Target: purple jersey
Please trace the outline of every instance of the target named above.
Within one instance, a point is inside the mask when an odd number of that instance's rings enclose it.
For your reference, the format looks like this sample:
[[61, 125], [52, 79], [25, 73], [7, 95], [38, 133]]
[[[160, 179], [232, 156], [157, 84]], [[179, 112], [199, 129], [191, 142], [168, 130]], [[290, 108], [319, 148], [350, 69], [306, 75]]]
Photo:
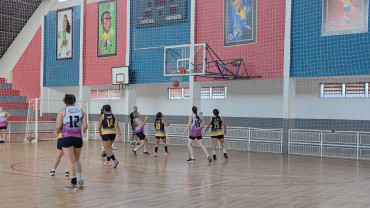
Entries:
[[83, 138], [82, 137], [81, 125], [82, 115], [82, 110], [80, 107], [74, 106], [66, 106], [65, 109], [65, 115], [63, 119], [62, 134], [62, 138], [71, 137]]
[[197, 137], [202, 136], [201, 120], [197, 119], [195, 114], [193, 114], [193, 120], [191, 125], [191, 129], [190, 136], [193, 137]]
[[137, 121], [138, 118], [134, 118], [135, 133], [143, 132], [144, 131], [144, 127], [138, 124]]
[[1, 114], [0, 112], [0, 127], [7, 127], [8, 126], [7, 117], [5, 113], [6, 112], [2, 112]]

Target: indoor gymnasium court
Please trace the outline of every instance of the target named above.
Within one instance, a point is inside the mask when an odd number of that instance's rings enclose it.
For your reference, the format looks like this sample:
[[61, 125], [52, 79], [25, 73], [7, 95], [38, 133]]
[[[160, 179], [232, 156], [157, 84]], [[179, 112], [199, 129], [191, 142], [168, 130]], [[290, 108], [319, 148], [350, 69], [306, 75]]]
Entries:
[[0, 143], [1, 207], [254, 207], [268, 208], [279, 207], [300, 208], [333, 207], [363, 208], [370, 207], [370, 98], [369, 94], [370, 70], [369, 0], [216, 0], [212, 1], [200, 0], [0, 0]]

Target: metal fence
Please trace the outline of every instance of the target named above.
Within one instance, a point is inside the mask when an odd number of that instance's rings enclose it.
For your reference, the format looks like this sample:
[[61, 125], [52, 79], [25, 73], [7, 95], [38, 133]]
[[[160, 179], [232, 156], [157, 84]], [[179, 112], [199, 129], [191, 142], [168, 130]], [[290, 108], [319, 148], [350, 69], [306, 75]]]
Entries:
[[288, 148], [289, 154], [310, 155], [314, 156], [327, 157], [347, 158], [358, 159], [370, 159], [370, 132], [352, 131], [338, 131], [316, 130], [290, 129], [289, 132]]
[[[283, 129], [262, 129], [243, 127], [228, 127], [225, 137], [225, 142], [228, 149], [252, 151], [278, 153], [282, 153]], [[183, 133], [187, 125], [179, 125], [173, 124], [166, 128], [167, 140], [168, 145], [177, 145], [186, 146], [188, 136], [183, 134]], [[24, 141], [26, 132], [26, 122], [9, 122], [8, 131], [8, 137], [9, 141]], [[38, 134], [39, 140], [56, 140], [55, 132], [55, 121], [49, 121], [47, 122], [38, 122]], [[88, 131], [89, 139], [100, 140], [99, 131], [99, 123], [96, 121], [90, 121], [88, 124]], [[119, 122], [123, 142], [128, 142], [132, 134], [132, 131], [127, 123], [123, 122]], [[147, 123], [144, 128], [144, 132], [148, 137], [149, 143], [155, 143], [155, 131], [153, 123]], [[210, 131], [208, 131], [206, 135], [203, 136], [203, 141], [206, 147], [211, 147], [212, 143], [210, 136]], [[199, 146], [198, 141], [193, 144]], [[220, 147], [218, 143], [218, 148]]]

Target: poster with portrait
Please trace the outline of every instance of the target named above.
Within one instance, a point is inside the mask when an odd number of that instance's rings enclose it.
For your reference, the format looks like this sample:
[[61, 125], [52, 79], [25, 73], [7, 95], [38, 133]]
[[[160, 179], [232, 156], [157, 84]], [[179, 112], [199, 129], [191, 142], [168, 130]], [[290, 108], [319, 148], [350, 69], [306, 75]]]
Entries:
[[356, 33], [368, 32], [368, 18], [369, 0], [323, 0], [323, 8], [322, 35], [325, 36]]
[[235, 45], [256, 43], [256, 8], [257, 0], [224, 0], [224, 46], [230, 46]]
[[73, 55], [73, 8], [65, 8], [67, 9], [59, 10], [57, 12], [57, 18], [56, 37], [56, 59], [59, 60], [68, 59], [72, 59]]
[[117, 0], [109, 0], [108, 1], [98, 2], [98, 30], [97, 47], [98, 45], [97, 52], [97, 56], [100, 57], [113, 56], [117, 54]]

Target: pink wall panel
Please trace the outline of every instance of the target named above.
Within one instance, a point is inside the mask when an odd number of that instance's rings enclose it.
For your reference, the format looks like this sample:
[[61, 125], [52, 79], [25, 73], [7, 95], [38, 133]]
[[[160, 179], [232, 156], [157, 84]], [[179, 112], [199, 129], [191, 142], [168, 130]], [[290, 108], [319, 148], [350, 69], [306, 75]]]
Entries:
[[35, 98], [40, 97], [40, 72], [41, 50], [41, 27], [40, 27], [31, 41], [14, 68], [12, 72], [12, 79], [13, 89], [20, 91], [20, 96], [27, 96], [27, 100]]
[[91, 86], [94, 85], [112, 85], [111, 68], [114, 67], [125, 66], [126, 52], [126, 44], [127, 8], [126, 10], [127, 5], [126, 0], [117, 0], [118, 13], [117, 14], [117, 25], [118, 29], [117, 34], [117, 56], [105, 57], [97, 58], [97, 32], [98, 28], [97, 21], [97, 3], [85, 4], [84, 27], [84, 57], [83, 83], [85, 85]]
[[[195, 37], [196, 43], [208, 43], [217, 54], [222, 59], [230, 59], [243, 58], [250, 76], [256, 76], [261, 75], [262, 79], [281, 78], [283, 75], [283, 69], [284, 47], [285, 1], [275, 1], [257, 0], [257, 40], [256, 44], [241, 45], [224, 47], [223, 44], [223, 7], [223, 0], [219, 0], [212, 4], [205, 0], [196, 1], [196, 29]], [[211, 81], [211, 80], [204, 78], [197, 78], [196, 81]]]

